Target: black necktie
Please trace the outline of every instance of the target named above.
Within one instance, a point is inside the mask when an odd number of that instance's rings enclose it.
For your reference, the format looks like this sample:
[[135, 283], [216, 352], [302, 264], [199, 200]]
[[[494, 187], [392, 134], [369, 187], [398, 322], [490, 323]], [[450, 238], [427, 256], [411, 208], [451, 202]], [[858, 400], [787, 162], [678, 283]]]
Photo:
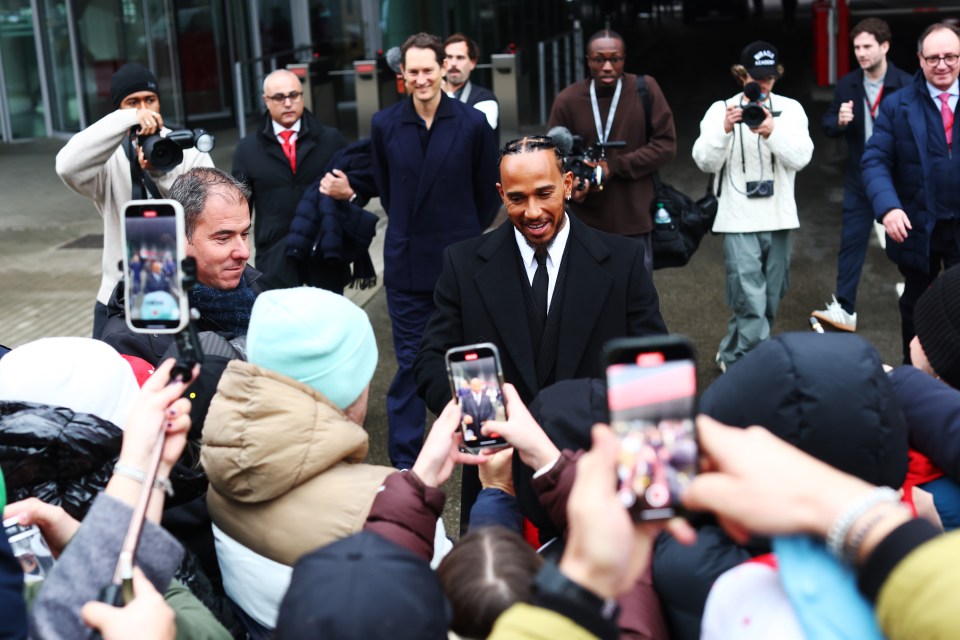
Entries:
[[547, 315], [548, 286], [549, 278], [546, 262], [547, 258], [547, 253], [536, 253], [537, 266], [532, 285], [534, 300], [541, 325], [545, 323]]

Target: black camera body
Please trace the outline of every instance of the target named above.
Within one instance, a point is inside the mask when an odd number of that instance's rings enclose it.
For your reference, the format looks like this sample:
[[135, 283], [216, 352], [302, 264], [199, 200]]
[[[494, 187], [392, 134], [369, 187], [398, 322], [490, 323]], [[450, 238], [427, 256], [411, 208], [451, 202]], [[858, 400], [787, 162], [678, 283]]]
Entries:
[[774, 180], [764, 180], [762, 181], [746, 181], [746, 194], [747, 198], [766, 198], [774, 196]]
[[200, 151], [206, 153], [213, 149], [215, 145], [215, 137], [202, 128], [192, 130], [186, 129], [170, 131], [168, 135], [164, 137], [157, 133], [137, 141], [143, 150], [144, 156], [156, 171], [169, 171], [183, 162], [183, 150], [196, 147]]
[[626, 141], [613, 141], [602, 143], [598, 141], [584, 148], [582, 137], [574, 135], [572, 146], [569, 153], [564, 156], [564, 164], [567, 170], [572, 172], [574, 177], [580, 179], [578, 190], [602, 187], [604, 177], [598, 166], [590, 166], [589, 162], [595, 165], [606, 158], [606, 149], [625, 148]]

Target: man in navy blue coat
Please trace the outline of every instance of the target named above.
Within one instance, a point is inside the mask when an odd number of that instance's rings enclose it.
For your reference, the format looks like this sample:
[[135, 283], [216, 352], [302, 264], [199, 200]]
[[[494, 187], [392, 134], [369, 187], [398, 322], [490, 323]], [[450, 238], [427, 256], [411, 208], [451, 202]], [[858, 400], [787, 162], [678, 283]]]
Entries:
[[911, 83], [882, 104], [873, 135], [867, 143], [862, 163], [864, 185], [876, 218], [884, 224], [888, 237], [885, 250], [905, 278], [905, 288], [899, 302], [904, 363], [911, 363], [909, 344], [914, 335], [913, 310], [917, 300], [941, 270], [960, 262], [960, 156], [952, 153], [952, 144], [960, 141], [954, 114], [959, 96], [957, 79], [960, 72], [960, 36], [955, 26], [936, 24], [928, 28], [920, 37], [918, 54], [921, 68]]
[[857, 289], [874, 221], [873, 210], [864, 190], [861, 169], [861, 164], [865, 143], [872, 135], [881, 102], [890, 98], [896, 91], [910, 83], [910, 75], [886, 60], [891, 38], [889, 25], [879, 18], [867, 18], [856, 25], [851, 32], [854, 52], [861, 68], [846, 75], [838, 81], [833, 101], [822, 119], [822, 129], [828, 137], [846, 136], [848, 148], [848, 165], [846, 169], [842, 210], [842, 227], [835, 292], [832, 301], [827, 303], [826, 308], [811, 313], [822, 322], [840, 330], [855, 331], [857, 322], [855, 307]]
[[499, 204], [497, 189], [497, 141], [483, 114], [445, 95], [440, 88], [445, 67], [443, 43], [434, 36], [422, 33], [408, 37], [401, 48], [403, 77], [410, 97], [374, 115], [371, 134], [374, 176], [389, 221], [384, 244], [384, 277], [398, 369], [387, 395], [390, 460], [397, 468], [410, 468], [418, 455], [425, 429], [426, 406], [417, 395], [413, 374], [413, 362], [426, 324], [434, 310], [433, 290], [441, 272], [443, 249], [455, 242], [477, 236], [492, 222]]

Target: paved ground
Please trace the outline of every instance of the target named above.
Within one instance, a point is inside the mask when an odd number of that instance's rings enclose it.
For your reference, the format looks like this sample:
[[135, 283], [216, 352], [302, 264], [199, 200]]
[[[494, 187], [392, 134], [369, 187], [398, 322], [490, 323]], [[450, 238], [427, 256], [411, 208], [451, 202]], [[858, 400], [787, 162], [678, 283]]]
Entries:
[[[689, 157], [700, 119], [711, 102], [737, 92], [728, 70], [745, 44], [757, 38], [767, 39], [779, 47], [788, 70], [777, 91], [800, 100], [808, 111], [816, 149], [811, 165], [798, 176], [797, 186], [802, 228], [794, 235], [792, 287], [781, 307], [775, 331], [808, 331], [809, 311], [821, 307], [833, 292], [840, 225], [844, 144], [824, 138], [819, 132], [819, 119], [831, 92], [813, 88], [811, 39], [804, 15], [798, 30], [786, 31], [772, 15], [760, 23], [702, 22], [683, 30], [678, 21], [665, 23], [659, 32], [641, 24], [622, 30], [629, 35], [628, 70], [649, 72], [659, 80], [674, 111], [679, 135], [678, 159], [662, 177], [691, 194], [700, 194], [706, 182]], [[0, 274], [0, 343], [13, 347], [46, 335], [90, 335], [93, 300], [99, 284], [100, 252], [97, 248], [70, 249], [65, 246], [84, 236], [101, 233], [101, 221], [92, 205], [63, 186], [54, 172], [54, 157], [64, 141], [50, 140], [26, 144], [0, 145]], [[708, 236], [688, 267], [655, 273], [665, 319], [672, 331], [690, 336], [700, 351], [699, 382], [704, 387], [718, 375], [712, 360], [729, 315], [723, 300], [724, 280], [720, 238]], [[899, 327], [895, 286], [899, 275], [874, 240], [869, 251], [859, 294], [860, 334], [876, 346], [886, 361], [896, 364], [900, 360]], [[348, 294], [366, 308], [378, 336], [380, 362], [374, 378], [367, 427], [371, 434], [371, 461], [385, 463], [385, 409], [382, 402], [395, 368], [384, 292], [378, 290]], [[235, 131], [219, 132], [214, 158], [218, 166], [227, 168], [236, 140]], [[452, 500], [447, 514], [452, 522], [457, 518], [457, 501]]]

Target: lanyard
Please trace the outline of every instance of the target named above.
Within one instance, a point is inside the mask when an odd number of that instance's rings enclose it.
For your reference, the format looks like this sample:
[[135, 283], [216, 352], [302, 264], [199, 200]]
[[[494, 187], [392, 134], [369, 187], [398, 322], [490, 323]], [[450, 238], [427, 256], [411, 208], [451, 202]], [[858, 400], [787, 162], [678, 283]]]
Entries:
[[590, 89], [591, 104], [599, 143], [607, 143], [612, 127], [615, 112], [617, 108], [621, 93], [622, 85], [622, 78], [618, 78], [617, 84], [610, 107], [605, 127], [601, 128], [601, 123], [598, 103], [595, 90], [595, 81], [591, 80]]
[[869, 106], [869, 110], [872, 120], [875, 121], [880, 102], [883, 94], [884, 87], [881, 83], [878, 94], [873, 104]]

